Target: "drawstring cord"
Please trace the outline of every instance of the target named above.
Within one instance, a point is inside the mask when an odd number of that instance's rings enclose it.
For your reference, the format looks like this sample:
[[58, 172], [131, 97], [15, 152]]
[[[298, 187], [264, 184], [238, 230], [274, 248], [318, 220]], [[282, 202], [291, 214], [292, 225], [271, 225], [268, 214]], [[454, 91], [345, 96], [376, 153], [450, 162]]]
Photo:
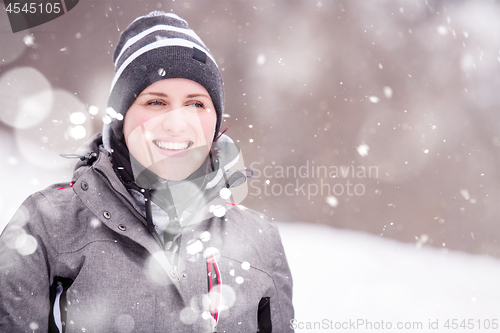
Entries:
[[155, 226], [152, 219], [151, 199], [151, 189], [145, 189], [144, 192], [145, 201], [146, 217], [148, 232], [151, 233], [155, 232]]
[[212, 319], [212, 332], [216, 333], [216, 328], [219, 320], [220, 306], [222, 295], [222, 280], [219, 268], [214, 254], [210, 254], [207, 258], [208, 289], [210, 297], [210, 311]]
[[59, 154], [61, 157], [69, 159], [75, 159], [77, 158], [81, 160], [81, 161], [85, 161], [87, 164], [91, 164], [97, 159], [97, 155], [94, 151], [93, 153], [91, 153], [87, 156], [85, 156], [77, 154]]
[[[224, 178], [225, 182], [225, 187], [229, 189], [230, 187], [226, 173], [224, 169], [224, 167], [222, 167], [222, 174]], [[209, 152], [209, 156], [210, 162], [212, 169], [212, 171], [215, 171], [215, 167], [213, 161], [213, 157], [211, 149]]]

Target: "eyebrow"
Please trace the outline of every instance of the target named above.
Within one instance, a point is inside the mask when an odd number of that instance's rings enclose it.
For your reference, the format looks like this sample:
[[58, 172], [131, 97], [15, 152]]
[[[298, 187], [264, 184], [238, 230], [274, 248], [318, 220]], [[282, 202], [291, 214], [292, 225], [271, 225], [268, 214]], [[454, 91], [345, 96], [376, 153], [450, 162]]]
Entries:
[[209, 98], [209, 96], [205, 94], [191, 94], [186, 96], [188, 98], [202, 97], [206, 97]]
[[157, 92], [148, 92], [146, 93], [142, 93], [138, 96], [153, 95], [161, 97], [167, 97], [169, 96], [163, 93]]
[[[149, 92], [145, 93], [142, 93], [138, 96], [152, 95], [162, 97], [169, 97], [168, 95], [160, 92]], [[190, 94], [185, 97], [187, 98], [204, 97], [209, 98], [209, 96], [205, 94], [197, 93], [193, 94]]]

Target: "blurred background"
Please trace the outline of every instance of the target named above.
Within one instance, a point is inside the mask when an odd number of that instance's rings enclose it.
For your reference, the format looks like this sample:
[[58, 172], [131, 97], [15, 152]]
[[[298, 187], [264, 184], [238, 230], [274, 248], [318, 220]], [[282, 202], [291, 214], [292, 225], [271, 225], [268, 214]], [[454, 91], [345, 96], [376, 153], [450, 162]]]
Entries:
[[[222, 71], [226, 90], [226, 106], [223, 127], [242, 149], [249, 182], [249, 195], [242, 204], [262, 212], [278, 222], [295, 282], [294, 293], [297, 318], [306, 321], [336, 315], [342, 319], [388, 319], [428, 320], [452, 318], [481, 318], [483, 324], [498, 315], [500, 266], [500, 204], [500, 5], [499, 1], [447, 0], [289, 0], [267, 1], [245, 0], [192, 1], [80, 0], [76, 7], [59, 18], [29, 30], [12, 34], [5, 10], [0, 10], [0, 167], [2, 182], [0, 193], [0, 231], [28, 195], [53, 183], [70, 181], [74, 162], [59, 157], [59, 153], [72, 153], [102, 127], [113, 70], [111, 58], [120, 33], [134, 18], [154, 10], [172, 11], [186, 19], [211, 50]], [[302, 269], [305, 261], [310, 269]]]
[[113, 71], [111, 56], [121, 31], [136, 17], [154, 10], [172, 11], [185, 18], [210, 48], [223, 73], [226, 90], [226, 114], [223, 128], [241, 147], [247, 168], [252, 170], [249, 195], [244, 203], [278, 221], [301, 221], [363, 231], [387, 238], [438, 248], [453, 249], [499, 257], [500, 189], [500, 70], [500, 3], [496, 1], [349, 0], [257, 1], [171, 1], [81, 0], [75, 8], [61, 17], [32, 29], [12, 34], [5, 11], [0, 11], [0, 123], [1, 151], [0, 168], [3, 178], [0, 196], [0, 230], [27, 195], [52, 183], [69, 181], [74, 161], [60, 158], [58, 153], [71, 153], [101, 128]]

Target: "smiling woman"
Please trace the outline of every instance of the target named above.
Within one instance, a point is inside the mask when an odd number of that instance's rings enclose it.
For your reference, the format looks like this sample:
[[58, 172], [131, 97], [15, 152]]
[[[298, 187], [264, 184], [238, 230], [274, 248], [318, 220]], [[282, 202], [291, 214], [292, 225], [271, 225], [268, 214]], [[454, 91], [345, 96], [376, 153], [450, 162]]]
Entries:
[[[0, 332], [267, 332], [289, 332], [294, 312], [292, 302], [292, 279], [277, 227], [262, 214], [238, 205], [247, 193], [245, 168], [240, 150], [228, 136], [220, 132], [224, 103], [222, 76], [208, 49], [182, 18], [170, 13], [154, 12], [138, 18], [122, 33], [114, 55], [115, 71], [108, 103], [108, 120], [100, 133], [77, 152], [80, 159], [71, 182], [52, 186], [29, 197], [20, 208], [0, 237]], [[76, 124], [82, 120], [76, 115], [72, 121]]]

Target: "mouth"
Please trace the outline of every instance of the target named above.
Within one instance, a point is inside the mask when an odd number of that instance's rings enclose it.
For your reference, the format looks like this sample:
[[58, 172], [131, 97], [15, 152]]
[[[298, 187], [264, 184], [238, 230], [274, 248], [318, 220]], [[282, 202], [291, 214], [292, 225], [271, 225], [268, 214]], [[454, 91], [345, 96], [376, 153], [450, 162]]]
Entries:
[[174, 150], [179, 151], [186, 150], [193, 146], [194, 142], [190, 141], [180, 142], [173, 142], [165, 141], [153, 140], [153, 142], [158, 148], [163, 149]]

